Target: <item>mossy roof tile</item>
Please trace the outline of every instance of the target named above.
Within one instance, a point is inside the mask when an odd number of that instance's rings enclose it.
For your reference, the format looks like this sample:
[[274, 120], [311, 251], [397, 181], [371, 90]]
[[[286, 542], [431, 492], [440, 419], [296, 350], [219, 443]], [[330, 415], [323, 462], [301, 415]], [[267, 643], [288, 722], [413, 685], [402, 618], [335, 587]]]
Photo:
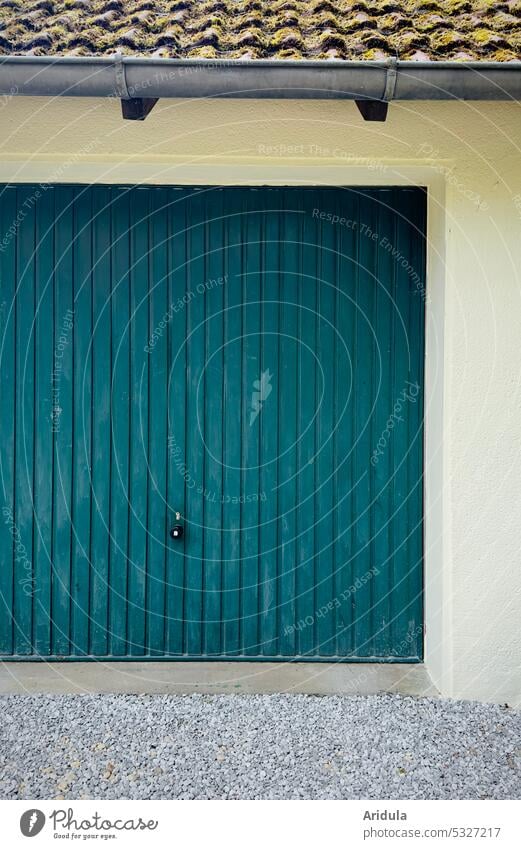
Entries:
[[247, 58], [368, 59], [394, 57], [405, 59], [495, 60], [506, 61], [521, 59], [521, 1], [461, 0], [138, 0], [0, 0], [0, 54], [71, 55], [109, 55], [119, 51], [125, 54], [188, 58]]

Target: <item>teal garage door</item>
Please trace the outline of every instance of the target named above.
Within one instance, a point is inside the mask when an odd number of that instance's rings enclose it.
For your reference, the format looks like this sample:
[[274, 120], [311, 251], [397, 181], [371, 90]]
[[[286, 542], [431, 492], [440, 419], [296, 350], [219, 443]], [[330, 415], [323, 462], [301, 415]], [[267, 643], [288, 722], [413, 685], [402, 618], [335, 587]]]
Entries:
[[93, 187], [25, 185], [0, 188], [1, 364], [1, 488], [0, 654], [17, 658], [194, 658], [418, 661], [422, 656], [422, 559], [423, 391], [426, 197], [423, 189]]

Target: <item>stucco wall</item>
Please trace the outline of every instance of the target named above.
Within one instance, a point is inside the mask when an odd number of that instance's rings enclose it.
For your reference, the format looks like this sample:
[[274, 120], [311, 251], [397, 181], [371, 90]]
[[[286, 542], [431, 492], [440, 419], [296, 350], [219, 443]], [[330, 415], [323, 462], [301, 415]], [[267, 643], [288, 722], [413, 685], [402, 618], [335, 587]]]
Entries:
[[160, 102], [145, 123], [122, 122], [118, 102], [68, 99], [60, 101], [14, 98], [0, 102], [0, 181], [224, 183], [420, 183], [429, 187], [429, 240], [427, 317], [426, 520], [426, 661], [433, 679], [445, 695], [521, 703], [521, 167], [520, 154], [521, 106], [514, 104], [393, 104], [386, 124], [364, 124], [352, 102]]

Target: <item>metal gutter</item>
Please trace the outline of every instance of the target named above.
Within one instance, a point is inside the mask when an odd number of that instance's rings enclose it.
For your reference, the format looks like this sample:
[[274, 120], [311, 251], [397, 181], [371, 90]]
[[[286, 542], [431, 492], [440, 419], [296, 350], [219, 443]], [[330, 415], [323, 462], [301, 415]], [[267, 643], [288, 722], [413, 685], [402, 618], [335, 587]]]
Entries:
[[521, 100], [521, 62], [469, 62], [359, 61], [162, 59], [116, 55], [112, 57], [87, 57], [7, 56], [0, 59], [0, 95], [111, 97], [125, 100], [135, 98], [215, 98], [330, 99], [370, 100], [388, 102], [395, 100]]
[[9, 56], [0, 60], [0, 95], [23, 95], [53, 97], [107, 97], [120, 99], [123, 119], [144, 120], [160, 98], [337, 99], [350, 99], [355, 101], [364, 119], [370, 121], [386, 121], [389, 102], [396, 100], [521, 100], [521, 62], [415, 62], [392, 59], [381, 61], [241, 60], [162, 59], [117, 55], [110, 57], [61, 57]]

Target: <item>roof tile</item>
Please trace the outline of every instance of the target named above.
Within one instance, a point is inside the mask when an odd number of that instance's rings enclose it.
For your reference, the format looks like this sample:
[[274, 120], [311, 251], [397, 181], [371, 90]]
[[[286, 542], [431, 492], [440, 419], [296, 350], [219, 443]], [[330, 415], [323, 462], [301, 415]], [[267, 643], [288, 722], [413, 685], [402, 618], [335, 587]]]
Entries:
[[108, 55], [118, 51], [132, 55], [221, 58], [260, 58], [367, 59], [393, 57], [416, 60], [452, 59], [462, 61], [475, 59], [508, 61], [521, 58], [521, 1], [461, 0], [35, 0], [0, 0], [0, 54], [71, 55]]

